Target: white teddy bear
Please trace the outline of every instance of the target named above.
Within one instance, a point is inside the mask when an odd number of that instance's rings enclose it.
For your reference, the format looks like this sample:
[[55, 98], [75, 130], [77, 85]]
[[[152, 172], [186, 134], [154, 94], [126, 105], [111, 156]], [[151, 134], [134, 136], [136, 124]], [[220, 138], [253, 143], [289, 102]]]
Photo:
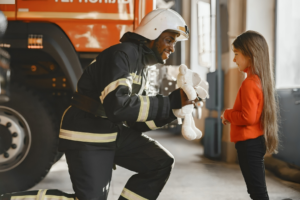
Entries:
[[[198, 96], [203, 100], [209, 97], [208, 92], [208, 83], [201, 79], [200, 75], [188, 69], [186, 65], [181, 64], [179, 68], [179, 73], [177, 77], [177, 85], [184, 91], [187, 96], [189, 100], [195, 100]], [[181, 109], [173, 109], [173, 113], [178, 119], [179, 124], [182, 123], [182, 134], [185, 139], [190, 140], [198, 139], [202, 137], [202, 132], [197, 128], [196, 128], [194, 120], [192, 115], [194, 108], [194, 104], [184, 105]], [[198, 109], [201, 109], [203, 103], [198, 101]], [[181, 121], [181, 118], [184, 118], [183, 124]], [[198, 114], [198, 116], [200, 115], [202, 114]]]

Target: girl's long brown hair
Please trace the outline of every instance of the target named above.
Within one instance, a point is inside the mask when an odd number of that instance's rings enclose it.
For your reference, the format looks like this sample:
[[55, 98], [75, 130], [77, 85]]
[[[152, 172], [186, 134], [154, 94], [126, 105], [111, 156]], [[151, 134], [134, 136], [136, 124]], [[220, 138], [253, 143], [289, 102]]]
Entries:
[[273, 67], [271, 67], [269, 57], [269, 52], [268, 45], [265, 39], [262, 35], [257, 32], [253, 31], [246, 31], [235, 39], [233, 43], [234, 48], [240, 51], [245, 56], [249, 57], [252, 62], [251, 70], [252, 74], [256, 74], [260, 78], [263, 92], [264, 100], [264, 104], [261, 119], [261, 124], [263, 128], [266, 145], [267, 152], [272, 153], [277, 153], [278, 145], [279, 141], [278, 136], [278, 124], [279, 112], [277, 99], [275, 89]]

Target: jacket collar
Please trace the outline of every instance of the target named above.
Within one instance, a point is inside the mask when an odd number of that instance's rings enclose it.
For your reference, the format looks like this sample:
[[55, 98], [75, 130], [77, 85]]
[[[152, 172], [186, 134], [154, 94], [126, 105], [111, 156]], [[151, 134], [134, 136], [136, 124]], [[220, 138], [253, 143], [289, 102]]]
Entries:
[[252, 73], [249, 67], [248, 67], [244, 70], [242, 71], [245, 72], [247, 74], [247, 78], [248, 77], [252, 75]]
[[131, 42], [135, 43], [139, 45], [139, 53], [142, 54], [142, 64], [149, 66], [154, 65], [158, 63], [164, 64], [164, 62], [160, 56], [155, 54], [152, 50], [145, 45], [147, 43], [148, 39], [142, 36], [132, 32], [128, 32], [124, 34], [120, 40], [120, 42]]

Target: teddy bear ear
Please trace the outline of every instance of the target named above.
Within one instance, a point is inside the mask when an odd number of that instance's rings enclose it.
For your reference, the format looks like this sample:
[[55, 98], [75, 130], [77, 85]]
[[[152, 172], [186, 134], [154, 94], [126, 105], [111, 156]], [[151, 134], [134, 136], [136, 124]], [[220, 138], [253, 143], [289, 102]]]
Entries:
[[180, 74], [184, 74], [182, 75], [186, 74], [187, 68], [188, 67], [184, 64], [181, 64], [179, 68], [179, 70]]

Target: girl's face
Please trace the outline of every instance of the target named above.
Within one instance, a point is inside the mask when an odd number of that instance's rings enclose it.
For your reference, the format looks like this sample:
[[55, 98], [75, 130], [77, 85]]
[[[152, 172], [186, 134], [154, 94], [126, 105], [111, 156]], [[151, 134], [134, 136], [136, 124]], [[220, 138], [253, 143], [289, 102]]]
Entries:
[[239, 50], [234, 48], [233, 51], [235, 55], [234, 60], [233, 58], [233, 62], [235, 62], [236, 63], [238, 67], [241, 72], [245, 70], [247, 67], [251, 67], [251, 65], [250, 58], [243, 55]]

